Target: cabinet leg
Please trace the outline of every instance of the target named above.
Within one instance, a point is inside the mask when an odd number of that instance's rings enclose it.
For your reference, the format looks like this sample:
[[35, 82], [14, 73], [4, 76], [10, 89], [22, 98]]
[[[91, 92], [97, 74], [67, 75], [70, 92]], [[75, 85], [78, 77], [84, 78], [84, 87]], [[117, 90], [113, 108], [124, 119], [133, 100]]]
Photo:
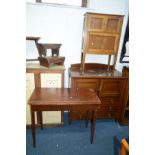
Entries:
[[84, 74], [85, 64], [85, 55], [87, 55], [83, 53], [82, 55], [81, 62], [81, 74]]
[[108, 69], [107, 69], [109, 72], [110, 68], [111, 56], [112, 55], [109, 55], [108, 60]]

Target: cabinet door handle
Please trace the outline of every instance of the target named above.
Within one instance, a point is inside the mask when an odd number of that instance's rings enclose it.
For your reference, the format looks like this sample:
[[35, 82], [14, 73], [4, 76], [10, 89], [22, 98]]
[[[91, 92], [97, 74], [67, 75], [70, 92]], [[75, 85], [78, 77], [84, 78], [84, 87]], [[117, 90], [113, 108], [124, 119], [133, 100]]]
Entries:
[[91, 45], [93, 46], [94, 44], [92, 41]]

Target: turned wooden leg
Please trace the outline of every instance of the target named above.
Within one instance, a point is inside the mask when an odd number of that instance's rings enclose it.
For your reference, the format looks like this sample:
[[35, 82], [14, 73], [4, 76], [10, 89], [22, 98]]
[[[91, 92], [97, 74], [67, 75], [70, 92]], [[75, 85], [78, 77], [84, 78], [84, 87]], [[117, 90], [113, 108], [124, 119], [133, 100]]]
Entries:
[[91, 145], [93, 143], [94, 137], [95, 126], [96, 120], [96, 112], [94, 111], [92, 111], [92, 115], [91, 126], [91, 140], [90, 138]]
[[36, 145], [35, 136], [35, 112], [34, 109], [33, 111], [31, 107], [31, 125], [32, 133], [33, 147], [37, 146]]

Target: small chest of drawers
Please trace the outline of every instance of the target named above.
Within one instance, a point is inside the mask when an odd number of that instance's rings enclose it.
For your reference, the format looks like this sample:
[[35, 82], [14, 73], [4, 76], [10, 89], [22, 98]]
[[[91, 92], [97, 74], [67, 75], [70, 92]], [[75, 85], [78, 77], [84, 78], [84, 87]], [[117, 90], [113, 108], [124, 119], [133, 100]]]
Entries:
[[[119, 120], [120, 118], [121, 111], [122, 105], [122, 97], [125, 83], [125, 79], [120, 72], [116, 71], [110, 71], [104, 70], [105, 65], [97, 64], [90, 64], [86, 64], [86, 67], [85, 74], [81, 75], [80, 72], [80, 68], [79, 70], [78, 65], [72, 65], [69, 69], [69, 71], [70, 87], [75, 88], [81, 88], [92, 89], [96, 92], [99, 97], [101, 101], [101, 106], [97, 113], [97, 119], [112, 119]], [[74, 112], [70, 112], [70, 120], [72, 120], [85, 119], [86, 115], [85, 113]], [[91, 65], [91, 69], [88, 68]]]

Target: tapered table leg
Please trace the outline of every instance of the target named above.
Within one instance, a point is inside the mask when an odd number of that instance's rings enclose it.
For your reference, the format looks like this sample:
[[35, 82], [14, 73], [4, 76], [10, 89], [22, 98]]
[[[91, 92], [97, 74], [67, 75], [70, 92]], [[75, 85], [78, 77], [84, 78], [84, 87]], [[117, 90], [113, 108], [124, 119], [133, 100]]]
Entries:
[[71, 125], [71, 118], [70, 114], [71, 112], [69, 110], [68, 115], [69, 125]]
[[37, 146], [36, 145], [35, 136], [35, 112], [34, 109], [33, 111], [31, 107], [31, 123], [32, 133], [33, 147]]
[[86, 114], [86, 122], [85, 126], [87, 129], [88, 125], [88, 121], [89, 111], [87, 111]]
[[94, 111], [92, 111], [92, 115], [91, 124], [91, 140], [90, 138], [91, 145], [93, 143], [94, 137], [95, 126], [96, 120], [96, 112]]
[[40, 111], [38, 112], [39, 116], [40, 126], [42, 130], [43, 128], [43, 120], [42, 115], [42, 111]]

